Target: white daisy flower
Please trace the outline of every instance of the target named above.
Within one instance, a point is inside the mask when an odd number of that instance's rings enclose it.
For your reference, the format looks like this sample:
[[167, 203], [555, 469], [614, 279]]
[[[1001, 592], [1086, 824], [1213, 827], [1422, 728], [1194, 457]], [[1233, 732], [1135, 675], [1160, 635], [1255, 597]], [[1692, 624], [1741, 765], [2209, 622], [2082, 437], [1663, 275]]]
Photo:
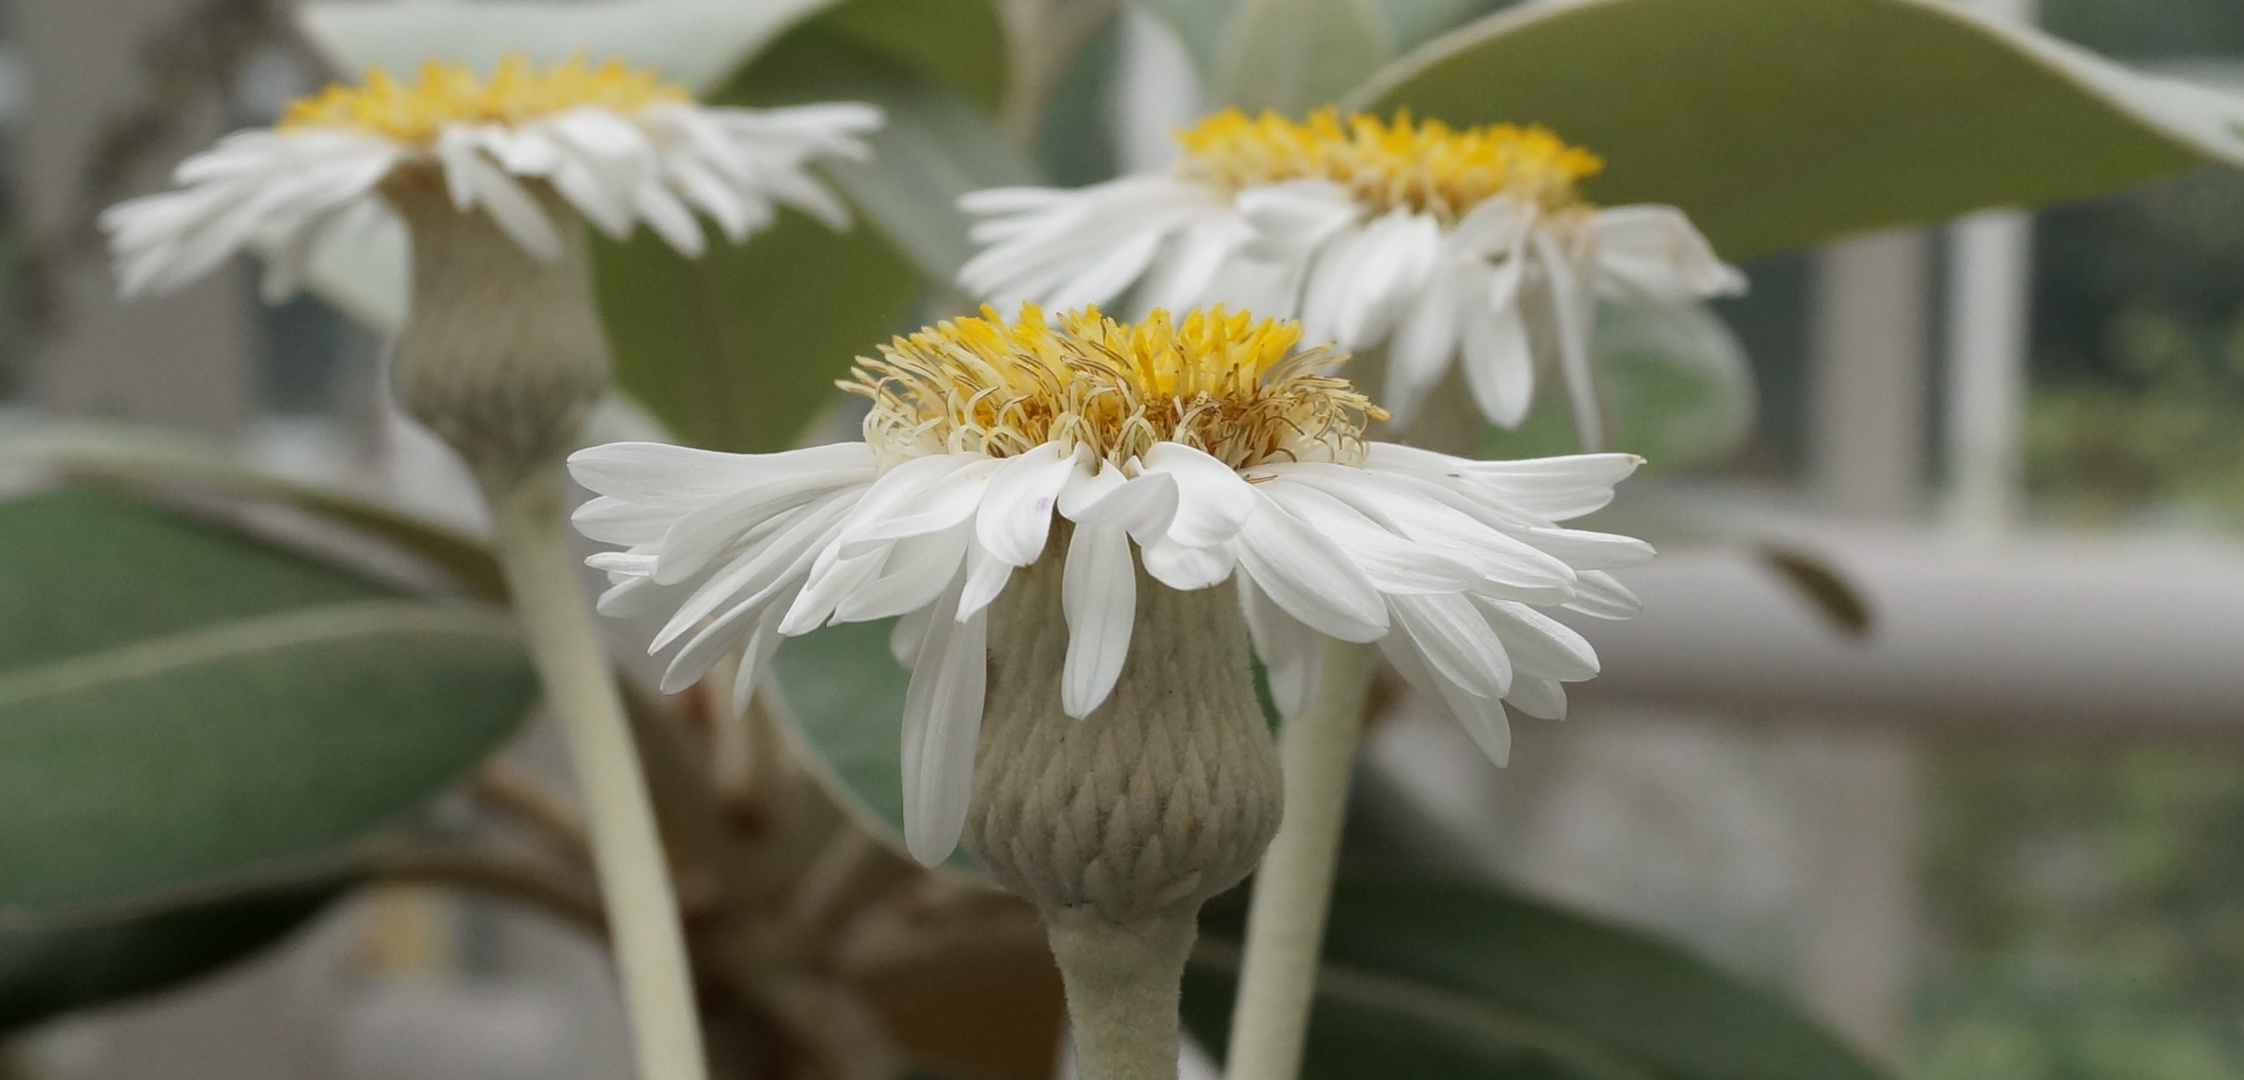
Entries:
[[744, 707], [759, 668], [781, 639], [830, 624], [901, 616], [892, 642], [913, 672], [903, 722], [907, 839], [918, 858], [936, 863], [955, 846], [971, 791], [986, 690], [1008, 647], [990, 637], [989, 615], [1023, 567], [1059, 575], [1065, 637], [1053, 706], [1094, 724], [1124, 674], [1134, 635], [1178, 636], [1180, 628], [1139, 624], [1142, 590], [1232, 589], [1281, 711], [1298, 715], [1317, 691], [1322, 638], [1378, 643], [1404, 676], [1450, 711], [1497, 762], [1509, 753], [1504, 702], [1537, 717], [1564, 714], [1563, 683], [1594, 676], [1598, 662], [1585, 640], [1542, 610], [1554, 606], [1615, 619], [1635, 612], [1636, 600], [1606, 572], [1650, 557], [1645, 542], [1557, 524], [1600, 507], [1640, 460], [1622, 453], [1483, 463], [1364, 439], [1364, 421], [1381, 413], [1327, 367], [1341, 359], [1326, 347], [1299, 351], [1300, 324], [1211, 311], [1118, 324], [1092, 309], [1052, 320], [1031, 304], [1010, 324], [989, 310], [895, 340], [844, 386], [872, 402], [862, 441], [754, 456], [631, 442], [582, 450], [569, 459], [575, 478], [599, 495], [575, 515], [582, 533], [626, 548], [592, 558], [614, 585], [599, 602], [607, 614], [673, 612], [651, 648], [677, 647], [662, 686], [675, 693], [740, 648], [735, 707]]
[[1407, 425], [1460, 354], [1472, 397], [1489, 421], [1517, 427], [1535, 395], [1537, 352], [1555, 352], [1584, 446], [1601, 446], [1603, 431], [1588, 342], [1599, 297], [1684, 303], [1742, 291], [1745, 278], [1720, 260], [1679, 209], [1654, 204], [1600, 208], [1581, 197], [1578, 182], [1602, 169], [1602, 160], [1539, 127], [1478, 126], [1460, 130], [1399, 114], [1393, 122], [1325, 109], [1303, 122], [1227, 109], [1177, 133], [1181, 156], [1167, 174], [1129, 176], [1080, 189], [1004, 188], [971, 193], [961, 207], [982, 219], [971, 235], [984, 248], [959, 273], [963, 286], [1003, 307], [1026, 300], [1058, 309], [1130, 299], [1132, 311], [1222, 303], [1273, 315], [1301, 315], [1307, 337], [1354, 351], [1386, 346], [1385, 404], [1397, 426]]
[[[265, 297], [276, 301], [293, 293], [324, 244], [357, 242], [394, 209], [391, 200], [439, 189], [460, 214], [482, 209], [518, 245], [541, 260], [561, 258], [572, 211], [618, 240], [643, 221], [679, 252], [696, 257], [706, 245], [697, 210], [736, 243], [771, 222], [775, 204], [796, 207], [838, 228], [847, 224], [847, 209], [808, 172], [809, 161], [824, 157], [862, 159], [868, 151], [858, 137], [882, 122], [872, 106], [844, 103], [764, 110], [698, 106], [685, 89], [615, 60], [593, 67], [580, 58], [541, 70], [517, 56], [501, 62], [487, 81], [462, 64], [428, 63], [413, 83], [374, 68], [360, 87], [335, 86], [292, 104], [278, 126], [237, 132], [177, 168], [174, 190], [124, 202], [101, 216], [126, 295], [175, 290], [247, 246], [265, 257]], [[418, 174], [441, 179], [432, 185], [407, 182]]]

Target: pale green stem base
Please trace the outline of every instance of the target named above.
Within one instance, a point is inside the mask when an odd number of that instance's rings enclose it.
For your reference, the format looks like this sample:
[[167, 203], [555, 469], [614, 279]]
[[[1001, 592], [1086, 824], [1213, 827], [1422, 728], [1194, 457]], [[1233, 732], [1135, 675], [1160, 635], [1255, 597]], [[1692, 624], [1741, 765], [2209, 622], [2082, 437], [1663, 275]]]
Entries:
[[1323, 684], [1311, 709], [1282, 729], [1279, 747], [1285, 786], [1284, 817], [1254, 879], [1244, 953], [1228, 1053], [1227, 1080], [1294, 1080], [1300, 1068], [1350, 783], [1374, 661], [1370, 646], [1327, 641]]
[[596, 635], [592, 614], [581, 593], [577, 564], [567, 546], [557, 474], [542, 471], [504, 490], [488, 490], [495, 521], [495, 542], [550, 706], [559, 720], [571, 752], [582, 797], [626, 1009], [635, 1034], [639, 1080], [706, 1080], [698, 1013], [674, 892], [639, 760], [620, 701], [611, 664]]
[[1078, 1080], [1177, 1080], [1179, 1045], [1179, 988], [1197, 931], [1197, 904], [1190, 904], [1122, 927], [1089, 908], [1043, 912], [1050, 944], [1064, 979]]

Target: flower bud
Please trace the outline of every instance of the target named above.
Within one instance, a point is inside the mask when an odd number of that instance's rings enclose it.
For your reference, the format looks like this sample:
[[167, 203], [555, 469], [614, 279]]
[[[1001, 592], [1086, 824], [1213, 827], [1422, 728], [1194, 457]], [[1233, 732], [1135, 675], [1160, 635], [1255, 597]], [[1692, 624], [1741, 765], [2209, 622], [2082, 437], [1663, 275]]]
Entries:
[[541, 260], [508, 236], [484, 208], [456, 211], [433, 170], [396, 173], [382, 190], [410, 227], [413, 256], [413, 295], [409, 321], [393, 351], [392, 372], [399, 404], [462, 454], [488, 489], [503, 490], [525, 473], [556, 463], [574, 444], [586, 414], [609, 385], [609, 356], [595, 308], [586, 238], [574, 212], [541, 183], [532, 185], [551, 220], [562, 224], [558, 256]]

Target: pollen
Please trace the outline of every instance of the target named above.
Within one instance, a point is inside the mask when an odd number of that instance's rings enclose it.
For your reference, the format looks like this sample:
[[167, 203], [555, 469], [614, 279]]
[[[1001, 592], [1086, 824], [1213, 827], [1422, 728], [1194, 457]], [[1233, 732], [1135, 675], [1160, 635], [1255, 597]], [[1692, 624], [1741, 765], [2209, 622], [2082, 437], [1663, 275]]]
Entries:
[[400, 80], [381, 68], [370, 68], [361, 87], [334, 85], [290, 104], [279, 126], [283, 129], [347, 129], [376, 134], [410, 144], [431, 144], [444, 126], [456, 124], [512, 124], [588, 106], [628, 115], [654, 103], [692, 100], [685, 88], [665, 81], [650, 70], [630, 68], [617, 58], [593, 66], [581, 55], [542, 70], [523, 55], [510, 55], [501, 61], [487, 81], [464, 63], [433, 61], [423, 64], [417, 81]]
[[1406, 110], [1390, 121], [1359, 113], [1343, 118], [1329, 107], [1300, 123], [1268, 111], [1253, 119], [1237, 109], [1225, 109], [1175, 133], [1182, 151], [1178, 167], [1182, 175], [1230, 191], [1254, 185], [1297, 179], [1326, 179], [1345, 186], [1359, 203], [1379, 213], [1402, 205], [1452, 222], [1484, 201], [1502, 195], [1530, 201], [1548, 210], [1581, 203], [1577, 183], [1603, 169], [1601, 157], [1567, 143], [1543, 126], [1481, 125], [1457, 130], [1437, 120], [1414, 121]]
[[878, 359], [861, 359], [844, 389], [873, 401], [864, 429], [867, 442], [889, 460], [961, 451], [1011, 457], [1052, 441], [1066, 454], [1085, 447], [1096, 457], [1124, 468], [1158, 442], [1173, 441], [1201, 450], [1236, 468], [1284, 460], [1361, 462], [1365, 421], [1386, 416], [1344, 380], [1324, 372], [1344, 358], [1323, 347], [1300, 351], [1300, 324], [1216, 308], [1190, 312], [1179, 321], [1160, 309], [1139, 323], [1117, 322], [1091, 307], [1048, 322], [1036, 305], [1024, 305], [1018, 321], [1008, 322], [986, 305], [981, 316], [953, 319], [882, 346]]

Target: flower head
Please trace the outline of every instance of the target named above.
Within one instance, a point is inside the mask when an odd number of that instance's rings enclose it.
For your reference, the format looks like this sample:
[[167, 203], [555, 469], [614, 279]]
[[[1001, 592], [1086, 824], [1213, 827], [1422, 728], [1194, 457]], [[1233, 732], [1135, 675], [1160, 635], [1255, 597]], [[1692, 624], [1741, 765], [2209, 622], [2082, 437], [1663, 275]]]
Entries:
[[[859, 136], [879, 125], [880, 115], [868, 105], [835, 104], [764, 110], [699, 106], [683, 88], [614, 60], [595, 66], [581, 57], [545, 69], [517, 56], [501, 62], [487, 79], [463, 64], [430, 62], [410, 81], [373, 69], [359, 87], [334, 86], [290, 105], [279, 125], [236, 133], [178, 167], [174, 190], [121, 203], [102, 215], [125, 293], [161, 292], [187, 284], [247, 244], [266, 259], [265, 293], [274, 300], [292, 293], [322, 245], [363, 237], [372, 222], [391, 213], [382, 196], [405, 199], [424, 189], [440, 192], [456, 212], [487, 212], [511, 240], [541, 259], [557, 258], [564, 247], [555, 213], [578, 214], [619, 240], [643, 221], [683, 254], [698, 255], [706, 244], [697, 210], [736, 243], [772, 221], [775, 203], [796, 207], [841, 228], [847, 209], [806, 171], [813, 158], [865, 156]], [[422, 173], [434, 184], [400, 183]]]
[[1601, 441], [1587, 341], [1599, 296], [1681, 303], [1741, 290], [1743, 277], [1720, 261], [1679, 210], [1658, 206], [1597, 207], [1578, 185], [1604, 168], [1602, 159], [1542, 128], [1506, 124], [1457, 128], [1399, 113], [1392, 121], [1325, 109], [1303, 121], [1225, 110], [1177, 133], [1180, 158], [1165, 174], [1129, 176], [1078, 190], [1015, 188], [973, 192], [961, 205], [983, 219], [972, 235], [985, 248], [960, 271], [963, 285], [1002, 304], [1031, 300], [1059, 308], [1130, 298], [1135, 310], [1226, 303], [1268, 313], [1302, 313], [1309, 340], [1332, 340], [1347, 350], [1385, 345], [1388, 364], [1383, 401], [1401, 424], [1411, 419], [1460, 353], [1472, 396], [1489, 420], [1510, 427], [1522, 419], [1534, 395], [1537, 351], [1557, 352], [1587, 445]]
[[1604, 572], [1650, 556], [1643, 542], [1556, 524], [1600, 507], [1638, 459], [1617, 453], [1514, 462], [1475, 462], [1364, 439], [1368, 405], [1341, 378], [1315, 373], [1338, 358], [1298, 347], [1298, 325], [1215, 310], [1124, 324], [1090, 311], [1048, 319], [1032, 306], [1010, 323], [987, 311], [893, 341], [846, 386], [874, 400], [863, 441], [764, 455], [734, 455], [655, 444], [617, 444], [580, 451], [569, 460], [576, 478], [599, 495], [576, 514], [581, 532], [626, 549], [593, 557], [612, 579], [602, 611], [674, 613], [651, 647], [679, 646], [663, 685], [683, 689], [734, 648], [742, 648], [739, 706], [778, 639], [829, 624], [899, 616], [896, 652], [914, 671], [904, 716], [907, 831], [914, 853], [933, 862], [949, 852], [964, 821], [988, 674], [988, 613], [1023, 567], [1058, 574], [1066, 640], [1055, 705], [1093, 723], [1123, 675], [1133, 636], [1171, 631], [1137, 624], [1140, 567], [1152, 588], [1189, 592], [1230, 584], [1282, 710], [1297, 713], [1315, 692], [1323, 636], [1380, 644], [1404, 674], [1449, 708], [1497, 759], [1508, 747], [1503, 701], [1542, 717], [1564, 712], [1562, 682], [1590, 678], [1597, 661], [1579, 635], [1537, 610], [1553, 604], [1608, 618], [1629, 615], [1635, 601]]

